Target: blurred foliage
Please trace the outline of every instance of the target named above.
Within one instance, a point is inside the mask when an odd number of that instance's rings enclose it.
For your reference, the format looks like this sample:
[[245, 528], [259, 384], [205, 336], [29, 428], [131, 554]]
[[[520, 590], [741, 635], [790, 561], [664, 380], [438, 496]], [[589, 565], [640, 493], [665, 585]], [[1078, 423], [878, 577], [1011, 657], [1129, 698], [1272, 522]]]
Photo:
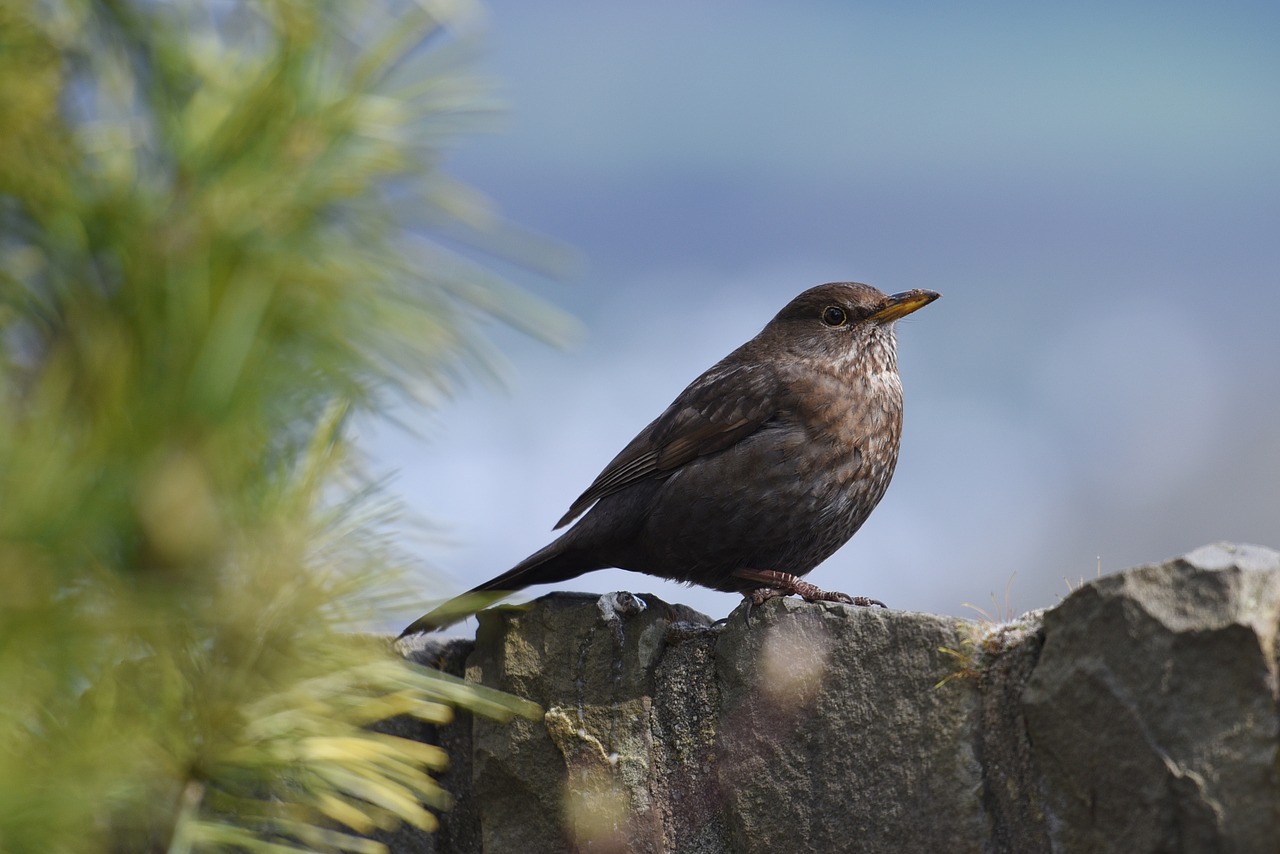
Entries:
[[343, 430], [350, 416], [407, 396], [429, 400], [484, 354], [478, 323], [495, 317], [548, 337], [564, 330], [560, 318], [422, 231], [491, 247], [502, 225], [478, 196], [439, 174], [442, 146], [490, 113], [489, 95], [461, 63], [476, 10], [457, 3], [314, 0], [163, 2], [157, 0], [0, 0], [0, 851], [380, 850], [357, 835], [405, 820], [427, 829], [447, 799], [428, 775], [445, 761], [437, 749], [368, 731], [365, 725], [399, 713], [444, 721], [455, 703], [494, 716], [524, 711], [501, 698], [412, 667], [351, 628], [367, 625], [385, 603], [387, 573], [398, 561], [380, 506], [352, 461]]

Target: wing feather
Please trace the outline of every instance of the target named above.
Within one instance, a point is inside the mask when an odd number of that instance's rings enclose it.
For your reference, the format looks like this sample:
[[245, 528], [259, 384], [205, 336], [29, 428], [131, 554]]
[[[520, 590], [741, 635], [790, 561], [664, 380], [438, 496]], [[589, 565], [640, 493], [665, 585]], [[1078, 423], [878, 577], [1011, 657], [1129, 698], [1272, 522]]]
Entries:
[[786, 387], [777, 381], [772, 367], [765, 364], [740, 364], [727, 369], [718, 364], [696, 380], [678, 396], [662, 415], [640, 432], [606, 467], [555, 526], [560, 528], [572, 521], [598, 500], [646, 478], [666, 476], [691, 460], [726, 449], [755, 432], [781, 410], [779, 389]]

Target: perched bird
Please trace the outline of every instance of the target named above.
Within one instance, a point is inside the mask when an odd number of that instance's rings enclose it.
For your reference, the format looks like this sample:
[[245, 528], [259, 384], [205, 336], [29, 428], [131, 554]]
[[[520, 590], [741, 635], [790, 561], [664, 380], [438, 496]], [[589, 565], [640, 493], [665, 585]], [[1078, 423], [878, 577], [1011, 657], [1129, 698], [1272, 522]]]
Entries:
[[890, 296], [861, 283], [829, 283], [806, 290], [790, 302], [754, 337], [697, 378], [611, 461], [556, 525], [557, 529], [583, 517], [555, 541], [508, 570], [415, 621], [400, 636], [446, 627], [512, 592], [531, 585], [566, 581], [593, 570], [616, 567], [745, 595], [757, 603], [782, 595], [863, 605], [882, 604], [874, 600], [825, 591], [800, 579], [852, 537], [884, 495], [898, 459], [903, 399], [896, 357], [895, 321], [939, 298], [938, 292], [916, 289]]

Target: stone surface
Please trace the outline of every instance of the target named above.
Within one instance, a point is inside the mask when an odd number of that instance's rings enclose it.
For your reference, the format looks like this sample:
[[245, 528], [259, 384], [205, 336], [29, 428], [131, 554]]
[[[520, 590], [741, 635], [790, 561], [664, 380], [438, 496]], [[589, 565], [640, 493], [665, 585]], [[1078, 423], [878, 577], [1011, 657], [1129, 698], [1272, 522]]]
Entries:
[[972, 749], [976, 721], [973, 683], [960, 679], [938, 686], [952, 670], [952, 660], [939, 649], [961, 645], [956, 619], [824, 603], [812, 604], [789, 598], [772, 600], [753, 612], [749, 626], [739, 608], [717, 643], [716, 658], [722, 697], [717, 744], [722, 795], [731, 832], [730, 852], [821, 851], [981, 851], [985, 827], [981, 808], [979, 768]]
[[993, 626], [975, 625], [971, 648], [980, 694], [980, 719], [976, 749], [982, 770], [984, 811], [988, 822], [987, 851], [1015, 854], [1037, 854], [1051, 850], [1041, 782], [1034, 763], [1021, 697], [1031, 674], [1038, 661], [1043, 643], [1043, 612], [1037, 611], [1013, 621]]
[[[380, 724], [379, 729], [400, 737], [441, 746], [449, 755], [449, 768], [437, 777], [440, 785], [454, 796], [453, 809], [439, 815], [441, 826], [435, 834], [423, 833], [409, 825], [403, 825], [394, 831], [380, 833], [373, 837], [398, 854], [434, 854], [438, 852], [480, 852], [479, 819], [483, 809], [475, 801], [472, 783], [472, 718], [467, 712], [457, 712], [453, 721], [443, 726], [431, 725], [410, 716], [400, 716]], [[460, 677], [464, 674], [466, 660], [475, 648], [473, 640], [443, 639], [436, 636], [419, 636], [404, 643], [399, 649], [410, 661]]]
[[1280, 553], [1258, 547], [1217, 545], [1172, 561], [1102, 578], [1082, 587], [1053, 609], [995, 625], [927, 615], [779, 598], [713, 626], [707, 618], [648, 596], [555, 594], [522, 609], [502, 608], [482, 613], [477, 641], [428, 646], [414, 655], [479, 683], [518, 694], [542, 705], [544, 717], [505, 724], [469, 718], [415, 736], [446, 745], [455, 763], [443, 782], [459, 801], [435, 839], [407, 834], [386, 838], [394, 851], [487, 852], [869, 852], [1280, 851], [1280, 707], [1277, 703], [1277, 637], [1280, 624]]
[[1162, 565], [1142, 567], [1087, 584], [1045, 615], [1043, 650], [1022, 697], [1034, 760], [1042, 782], [1054, 851], [1280, 851], [1280, 781], [1277, 774], [1278, 729], [1276, 635], [1280, 617], [1280, 553], [1258, 547], [1215, 545]]
[[[620, 593], [601, 597], [554, 593], [527, 609], [495, 609], [481, 615], [476, 650], [467, 664], [468, 679], [534, 700], [545, 709], [544, 720], [504, 724], [475, 720], [473, 789], [485, 806], [481, 818], [483, 851], [546, 852], [573, 850], [657, 852], [670, 850], [672, 806], [661, 797], [674, 792], [696, 800], [703, 792], [679, 781], [687, 763], [700, 758], [698, 736], [708, 724], [699, 711], [713, 708], [714, 685], [699, 672], [681, 675], [681, 661], [675, 656], [662, 676], [658, 673], [672, 623], [686, 627], [674, 634], [677, 641], [710, 643], [709, 618], [651, 597]], [[662, 723], [654, 722], [654, 696], [663, 682], [680, 686]], [[654, 751], [654, 729], [675, 736], [659, 751]], [[706, 775], [693, 767], [687, 777], [696, 784]], [[690, 654], [686, 661], [697, 672], [699, 656]]]

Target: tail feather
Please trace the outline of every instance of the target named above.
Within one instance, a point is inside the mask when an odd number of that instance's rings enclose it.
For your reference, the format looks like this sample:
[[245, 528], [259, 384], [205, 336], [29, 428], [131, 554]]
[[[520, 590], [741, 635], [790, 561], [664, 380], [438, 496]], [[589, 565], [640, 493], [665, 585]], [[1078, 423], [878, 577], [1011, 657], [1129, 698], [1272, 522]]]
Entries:
[[566, 550], [556, 541], [525, 559], [509, 570], [444, 603], [413, 622], [396, 639], [419, 633], [442, 630], [500, 601], [510, 594], [536, 584], [553, 583], [571, 579], [603, 566], [583, 559], [578, 552]]

